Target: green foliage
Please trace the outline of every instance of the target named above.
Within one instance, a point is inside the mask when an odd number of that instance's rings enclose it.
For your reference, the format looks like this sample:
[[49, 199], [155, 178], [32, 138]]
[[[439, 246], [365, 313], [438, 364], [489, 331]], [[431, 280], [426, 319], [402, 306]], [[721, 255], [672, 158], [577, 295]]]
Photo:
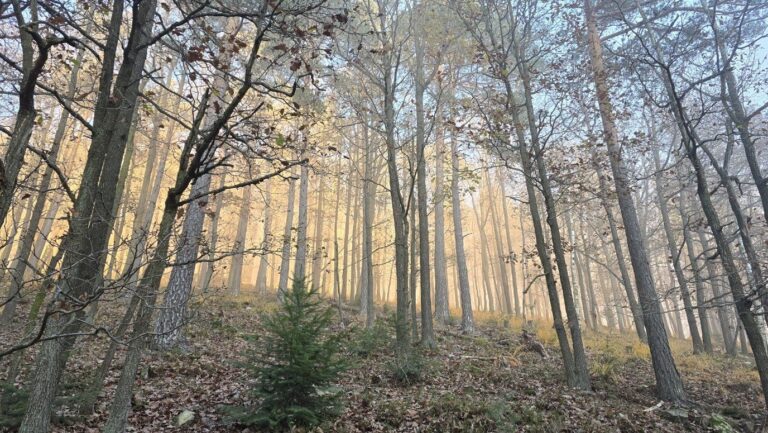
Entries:
[[347, 365], [339, 356], [341, 334], [331, 331], [330, 327], [334, 319], [334, 311], [322, 302], [316, 290], [307, 288], [303, 282], [297, 280], [291, 288], [283, 293], [283, 302], [278, 309], [263, 316], [263, 326], [266, 334], [260, 338], [261, 342], [251, 354], [252, 363], [249, 368], [257, 381], [253, 393], [262, 403], [256, 408], [227, 409], [232, 419], [243, 424], [263, 427], [274, 430], [282, 430], [295, 426], [314, 426], [331, 416], [337, 414], [340, 404], [340, 390], [331, 385]]
[[353, 354], [362, 358], [366, 358], [380, 351], [390, 349], [393, 343], [392, 334], [392, 330], [388, 323], [380, 320], [376, 322], [371, 328], [365, 328], [356, 333], [355, 337], [350, 345], [349, 349]]
[[427, 364], [421, 354], [418, 350], [410, 350], [405, 354], [400, 356], [396, 356], [392, 361], [388, 362], [387, 367], [392, 377], [398, 382], [404, 385], [410, 385], [419, 381], [423, 378], [426, 370]]
[[28, 393], [22, 389], [18, 389], [10, 383], [0, 381], [0, 427], [5, 427], [9, 428], [18, 427], [25, 413], [28, 399]]

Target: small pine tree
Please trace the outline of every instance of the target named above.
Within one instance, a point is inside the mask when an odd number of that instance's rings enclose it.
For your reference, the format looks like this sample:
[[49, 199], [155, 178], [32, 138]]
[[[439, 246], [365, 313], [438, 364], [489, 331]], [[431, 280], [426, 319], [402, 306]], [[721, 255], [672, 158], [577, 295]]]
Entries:
[[347, 366], [339, 355], [341, 334], [330, 331], [334, 314], [333, 309], [323, 304], [316, 289], [310, 289], [301, 281], [295, 281], [292, 287], [283, 293], [282, 302], [276, 311], [266, 315], [262, 321], [265, 333], [259, 346], [254, 352], [251, 369], [256, 379], [255, 395], [262, 403], [254, 410], [231, 412], [235, 420], [248, 425], [256, 425], [273, 429], [282, 429], [292, 426], [315, 426], [324, 419], [338, 413], [340, 392], [330, 385]]

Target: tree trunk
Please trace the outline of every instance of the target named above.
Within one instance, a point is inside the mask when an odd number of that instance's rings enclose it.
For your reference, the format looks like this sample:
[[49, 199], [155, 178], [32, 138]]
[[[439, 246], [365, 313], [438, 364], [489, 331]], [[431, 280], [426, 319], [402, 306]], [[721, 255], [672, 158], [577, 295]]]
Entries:
[[368, 134], [367, 125], [363, 129], [364, 153], [364, 165], [362, 198], [363, 202], [362, 241], [362, 258], [360, 280], [360, 315], [365, 321], [367, 328], [371, 328], [375, 321], [373, 267], [373, 231], [375, 207], [375, 190], [376, 186], [374, 177], [374, 159], [372, 143]]
[[288, 188], [287, 203], [286, 217], [283, 234], [281, 254], [281, 259], [280, 274], [278, 288], [278, 294], [282, 299], [282, 292], [289, 290], [288, 283], [289, 277], [292, 239], [294, 216], [295, 190], [295, 184], [293, 179], [290, 179]]
[[[27, 229], [25, 230], [19, 243], [20, 245], [10, 277], [11, 282], [6, 303], [0, 318], [0, 325], [9, 324], [15, 312], [18, 301], [18, 296], [23, 288], [24, 282], [24, 274], [27, 268], [27, 264], [30, 258], [46, 202], [46, 196], [49, 190], [53, 172], [50, 166], [46, 166], [38, 188], [38, 192]], [[69, 113], [66, 109], [62, 109], [51, 147], [48, 151], [47, 157], [50, 162], [55, 164], [66, 132]], [[77, 87], [79, 71], [84, 57], [84, 49], [80, 48], [72, 68], [67, 85], [66, 98], [70, 99], [74, 97]], [[6, 247], [7, 252], [10, 253], [11, 242]], [[89, 24], [88, 28], [93, 27]]]
[[647, 343], [647, 336], [642, 311], [636, 300], [630, 277], [618, 232], [617, 226], [612, 207], [608, 201], [609, 189], [598, 160], [596, 153], [592, 152], [592, 158], [594, 167], [597, 173], [601, 195], [601, 202], [605, 211], [611, 234], [611, 238], [623, 284], [627, 297], [638, 337], [642, 342]]
[[700, 336], [692, 304], [687, 282], [681, 266], [677, 243], [674, 236], [669, 214], [669, 209], [667, 205], [667, 200], [664, 191], [660, 159], [657, 151], [653, 152], [655, 168], [654, 178], [655, 180], [657, 201], [661, 215], [668, 249], [668, 258], [673, 268], [684, 305], [684, 309], [692, 341], [694, 354], [701, 353], [704, 349], [703, 343]]
[[519, 292], [517, 272], [518, 256], [514, 251], [514, 250], [510, 227], [512, 224], [509, 215], [506, 197], [505, 180], [504, 176], [499, 173], [499, 180], [501, 187], [501, 198], [505, 232], [508, 251], [507, 258], [508, 259], [511, 272], [511, 276], [514, 305], [514, 313], [516, 316], [520, 316], [520, 309]]
[[323, 181], [322, 176], [318, 175], [316, 180], [317, 186], [317, 207], [315, 211], [315, 222], [314, 241], [312, 259], [312, 265], [311, 284], [319, 290], [323, 289], [322, 279], [323, 263], [323, 236], [324, 216], [323, 205], [324, 201], [323, 196]]
[[[69, 250], [65, 255], [63, 269], [67, 270], [60, 287], [69, 300], [87, 299], [96, 294], [96, 288], [91, 284], [101, 276], [99, 264], [107, 245], [109, 229], [112, 223], [112, 217], [102, 213], [112, 209], [119, 168], [125, 149], [127, 134], [131, 124], [148, 47], [147, 42], [151, 37], [156, 0], [149, 0], [133, 4], [131, 31], [129, 40], [123, 52], [123, 60], [112, 88], [112, 69], [122, 15], [122, 2], [116, 1], [113, 6], [106, 46], [93, 125], [93, 135], [73, 214], [77, 216], [70, 221], [70, 230], [61, 247]], [[54, 400], [68, 350], [75, 343], [75, 336], [43, 342], [37, 357], [34, 379], [31, 385], [27, 409], [19, 430], [22, 433], [40, 433], [48, 430]], [[47, 335], [72, 334], [79, 332], [83, 313], [80, 309], [74, 320], [67, 314], [48, 324]], [[82, 257], [93, 257], [88, 261]]]
[[489, 203], [490, 213], [492, 225], [492, 230], [494, 237], [496, 252], [496, 257], [501, 284], [502, 298], [502, 311], [509, 315], [512, 311], [512, 303], [510, 293], [510, 287], [508, 278], [504, 247], [500, 231], [500, 222], [497, 213], [495, 203], [497, 201], [492, 199], [493, 190], [490, 179], [490, 171], [485, 169], [485, 175], [486, 185], [488, 189]]
[[684, 187], [680, 189], [678, 209], [680, 213], [682, 224], [683, 241], [684, 241], [694, 281], [697, 307], [702, 334], [702, 340], [705, 352], [710, 354], [713, 353], [713, 347], [711, 339], [710, 323], [709, 323], [704, 286], [702, 280], [703, 269], [700, 269], [697, 264], [697, 256], [695, 252], [689, 226], [690, 222], [686, 209], [689, 201]]
[[258, 269], [255, 287], [256, 291], [262, 296], [265, 296], [267, 292], [267, 282], [266, 278], [269, 265], [269, 255], [271, 247], [271, 220], [272, 216], [271, 181], [264, 186], [265, 193], [264, 214], [262, 240], [260, 250], [259, 268]]
[[474, 333], [474, 322], [466, 256], [464, 244], [463, 224], [462, 220], [461, 199], [459, 188], [459, 173], [458, 142], [452, 135], [451, 140], [451, 200], [454, 235], [454, 241], [456, 253], [456, 268], [458, 276], [462, 315], [461, 329], [466, 333]]
[[240, 294], [242, 283], [242, 274], [247, 231], [249, 225], [251, 198], [251, 187], [245, 187], [243, 192], [241, 208], [240, 209], [234, 247], [235, 249], [228, 279], [228, 287], [231, 294], [236, 296]]
[[309, 169], [306, 165], [302, 165], [301, 170], [299, 184], [299, 194], [297, 234], [297, 245], [296, 256], [294, 266], [294, 281], [306, 282], [307, 242], [308, 195]]
[[435, 320], [442, 325], [447, 324], [450, 320], [448, 285], [448, 273], [446, 261], [446, 253], [445, 238], [447, 234], [445, 227], [444, 165], [445, 151], [444, 132], [441, 117], [436, 120], [435, 161], [434, 220], [434, 230], [435, 234], [434, 251], [435, 297]]
[[656, 381], [658, 397], [677, 403], [686, 399], [681, 379], [674, 362], [661, 316], [661, 311], [652, 276], [629, 183], [627, 171], [620, 154], [619, 139], [614, 122], [606, 71], [603, 64], [602, 49], [590, 0], [584, 0], [585, 18], [590, 46], [590, 55], [605, 141], [607, 147], [629, 250], [644, 318]]

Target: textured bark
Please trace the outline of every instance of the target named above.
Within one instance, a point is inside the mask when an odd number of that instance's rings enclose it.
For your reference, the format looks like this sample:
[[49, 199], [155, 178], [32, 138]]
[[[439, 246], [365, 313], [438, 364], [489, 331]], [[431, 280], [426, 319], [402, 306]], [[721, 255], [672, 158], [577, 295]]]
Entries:
[[[205, 196], [198, 199], [187, 206], [181, 234], [178, 243], [175, 261], [164, 296], [162, 305], [155, 329], [155, 345], [162, 350], [167, 350], [185, 344], [183, 330], [188, 315], [187, 306], [192, 294], [192, 287], [195, 265], [197, 260], [205, 212], [209, 197]], [[206, 174], [197, 179], [190, 193], [192, 197], [208, 193], [212, 175]]]
[[269, 253], [271, 242], [271, 223], [272, 215], [271, 182], [264, 185], [265, 194], [263, 228], [262, 240], [260, 246], [259, 266], [258, 268], [255, 286], [256, 291], [263, 296], [267, 294], [267, 273], [269, 266]]
[[466, 254], [464, 244], [463, 224], [462, 220], [461, 197], [459, 189], [459, 176], [458, 141], [452, 136], [451, 143], [451, 201], [453, 222], [454, 240], [456, 255], [456, 270], [458, 274], [458, 278], [462, 315], [461, 329], [466, 333], [470, 333], [474, 332], [474, 321], [472, 309], [472, 302], [469, 283]]
[[670, 261], [680, 290], [680, 294], [683, 301], [686, 318], [693, 346], [694, 354], [700, 353], [705, 349], [699, 332], [696, 319], [694, 314], [687, 280], [683, 272], [678, 251], [678, 246], [673, 231], [670, 218], [670, 211], [667, 205], [662, 176], [662, 169], [658, 152], [653, 152], [655, 168], [654, 176], [656, 189], [656, 195], [657, 201], [661, 215], [668, 250], [668, 261]]
[[[151, 36], [156, 0], [147, 0], [133, 5], [130, 39], [123, 51], [123, 60], [113, 86], [112, 73], [120, 23], [122, 19], [122, 2], [114, 2], [100, 81], [93, 126], [93, 134], [87, 160], [73, 213], [77, 217], [71, 219], [69, 232], [62, 245], [66, 252], [63, 265], [66, 273], [60, 286], [61, 291], [67, 294], [69, 300], [87, 299], [98, 294], [93, 284], [99, 280], [101, 274], [100, 263], [107, 245], [108, 235], [112, 222], [111, 216], [103, 214], [112, 210], [118, 171], [125, 148], [128, 130], [133, 121], [133, 115], [148, 47], [146, 43]], [[68, 350], [74, 343], [74, 336], [47, 341], [41, 345], [37, 358], [34, 379], [31, 384], [27, 410], [19, 430], [23, 433], [40, 433], [48, 430], [54, 399]], [[47, 335], [68, 334], [76, 333], [81, 326], [82, 310], [77, 310], [74, 319], [66, 314], [48, 324]]]
[[611, 234], [611, 239], [620, 272], [635, 326], [635, 330], [639, 339], [643, 342], [647, 342], [647, 334], [643, 320], [643, 314], [635, 296], [621, 242], [619, 237], [618, 230], [612, 207], [608, 201], [609, 189], [601, 168], [597, 159], [597, 155], [593, 152], [592, 156], [593, 164], [597, 174], [601, 196], [601, 203], [605, 211]]
[[607, 147], [629, 250], [644, 318], [656, 381], [656, 391], [659, 397], [667, 401], [680, 402], [686, 399], [681, 379], [674, 362], [661, 316], [661, 312], [637, 215], [628, 180], [627, 170], [620, 154], [619, 139], [614, 120], [607, 79], [607, 73], [603, 64], [601, 44], [595, 18], [590, 0], [584, 0], [585, 19], [590, 47], [590, 57], [605, 140]]
[[[197, 261], [205, 214], [210, 197], [206, 195], [210, 188], [212, 175], [208, 169], [203, 174], [195, 179], [190, 193], [192, 197], [199, 197], [186, 207], [181, 235], [177, 242], [175, 264], [171, 273], [156, 326], [155, 344], [159, 349], [166, 350], [182, 344], [184, 323], [187, 315], [187, 305], [191, 296], [194, 273]], [[221, 108], [229, 105], [222, 99], [228, 94], [229, 76], [225, 71], [219, 70], [214, 74], [212, 100], [206, 110], [203, 130], [207, 130], [219, 122]], [[219, 64], [226, 65], [230, 63], [233, 50], [227, 45], [235, 43], [231, 40], [221, 40], [222, 45], [216, 60]], [[229, 18], [224, 21], [223, 31], [232, 34], [236, 33], [237, 20]], [[213, 151], [220, 145], [214, 142], [208, 152]], [[242, 89], [237, 93], [241, 99]]]
[[[118, 178], [116, 189], [116, 195], [112, 209], [110, 213], [115, 219], [112, 230], [111, 241], [112, 245], [109, 263], [107, 269], [103, 274], [103, 279], [111, 279], [115, 268], [120, 250], [121, 245], [123, 241], [122, 236], [125, 223], [132, 182], [133, 178], [130, 174], [134, 164], [133, 159], [135, 148], [135, 133], [139, 120], [137, 117], [129, 130], [126, 147]], [[143, 93], [148, 80], [143, 80], [140, 89], [140, 93]], [[138, 106], [134, 108], [134, 118], [138, 113]]]

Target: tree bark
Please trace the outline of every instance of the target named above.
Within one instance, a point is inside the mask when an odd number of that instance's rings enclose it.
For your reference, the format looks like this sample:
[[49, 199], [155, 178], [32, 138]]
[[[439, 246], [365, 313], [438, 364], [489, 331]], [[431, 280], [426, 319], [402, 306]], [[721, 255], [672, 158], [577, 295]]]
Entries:
[[672, 261], [671, 262], [678, 285], [683, 303], [688, 326], [692, 341], [694, 354], [701, 353], [704, 349], [703, 343], [700, 336], [692, 304], [687, 282], [681, 266], [677, 243], [674, 236], [672, 227], [663, 184], [662, 173], [662, 169], [659, 156], [657, 151], [653, 152], [655, 170], [654, 177], [655, 181], [657, 201], [661, 215], [668, 249], [668, 261]]
[[264, 214], [262, 240], [260, 250], [259, 267], [257, 273], [255, 289], [261, 296], [265, 296], [267, 292], [267, 273], [269, 266], [269, 254], [271, 242], [271, 220], [272, 216], [271, 181], [264, 186], [265, 193]]
[[614, 120], [607, 79], [607, 73], [603, 64], [601, 42], [590, 0], [584, 0], [584, 9], [590, 48], [590, 56], [605, 140], [607, 147], [632, 264], [634, 272], [649, 343], [657, 388], [657, 393], [660, 398], [677, 403], [686, 399], [681, 379], [674, 362], [661, 316], [661, 311], [653, 280], [645, 246], [641, 234], [640, 226], [631, 192], [626, 168], [620, 154], [619, 139]]
[[245, 187], [243, 192], [241, 208], [240, 209], [234, 247], [235, 249], [228, 279], [228, 287], [231, 294], [236, 296], [240, 294], [242, 283], [242, 275], [246, 240], [250, 217], [251, 191], [251, 187]]
[[612, 207], [608, 201], [609, 189], [595, 152], [592, 155], [593, 165], [596, 171], [601, 195], [601, 202], [606, 214], [607, 221], [610, 229], [612, 243], [617, 259], [618, 265], [634, 322], [637, 335], [642, 342], [647, 343], [647, 334], [643, 320], [643, 313], [636, 299], [627, 267], [622, 245], [619, 237], [618, 230]]
[[456, 253], [456, 269], [458, 277], [462, 316], [461, 328], [464, 333], [474, 333], [474, 322], [467, 264], [464, 242], [461, 202], [461, 197], [459, 189], [459, 176], [458, 142], [452, 135], [451, 140], [451, 200], [454, 235], [454, 241]]
[[[66, 251], [63, 268], [68, 271], [62, 280], [61, 290], [71, 299], [87, 299], [98, 293], [93, 283], [99, 279], [101, 272], [99, 264], [107, 245], [107, 237], [112, 221], [111, 216], [102, 214], [112, 209], [119, 168], [125, 149], [127, 134], [133, 119], [134, 109], [148, 48], [147, 43], [151, 37], [156, 0], [148, 0], [133, 4], [131, 31], [129, 40], [123, 52], [123, 60], [112, 88], [112, 74], [115, 52], [122, 15], [122, 2], [116, 1], [113, 6], [104, 59], [93, 125], [93, 134], [86, 164], [74, 209], [75, 218], [70, 221], [70, 230], [62, 245]], [[27, 411], [18, 430], [22, 433], [40, 433], [48, 430], [54, 399], [68, 350], [76, 342], [74, 337], [43, 342], [37, 357], [35, 376], [30, 388]], [[72, 334], [79, 330], [81, 322], [64, 315], [48, 325], [47, 335]], [[83, 318], [83, 311], [78, 308], [75, 319]]]
[[293, 179], [290, 179], [288, 188], [287, 203], [286, 217], [283, 234], [281, 254], [281, 259], [280, 274], [278, 288], [278, 294], [282, 299], [282, 293], [288, 289], [289, 272], [290, 268], [291, 251], [294, 216], [295, 190], [295, 184]]
[[308, 206], [308, 193], [309, 169], [305, 164], [301, 168], [299, 183], [299, 195], [297, 233], [297, 245], [296, 256], [294, 264], [294, 280], [304, 282], [306, 277], [307, 252]]

